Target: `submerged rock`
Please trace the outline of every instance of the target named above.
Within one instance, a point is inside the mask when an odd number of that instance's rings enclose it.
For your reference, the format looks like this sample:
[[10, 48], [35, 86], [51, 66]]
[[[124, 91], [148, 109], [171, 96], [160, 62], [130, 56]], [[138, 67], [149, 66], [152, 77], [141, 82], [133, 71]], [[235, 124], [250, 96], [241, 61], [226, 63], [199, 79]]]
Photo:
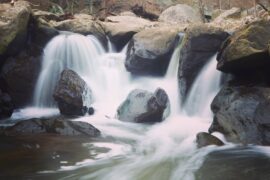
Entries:
[[86, 114], [93, 100], [92, 96], [92, 92], [83, 79], [75, 72], [71, 70], [65, 69], [61, 74], [60, 80], [56, 86], [53, 96], [57, 103], [61, 114], [66, 115], [76, 115], [81, 116]]
[[230, 35], [219, 28], [215, 28], [207, 25], [198, 25], [189, 27], [182, 42], [182, 47], [180, 52], [180, 56], [178, 74], [178, 81], [180, 89], [180, 93], [183, 104], [187, 94], [190, 90], [193, 83], [203, 67], [210, 59], [210, 58], [214, 56], [219, 49], [224, 40]]
[[172, 6], [167, 9], [161, 13], [161, 14], [159, 17], [159, 21], [170, 23], [176, 23], [174, 24], [181, 23], [202, 23], [203, 21], [202, 15], [200, 15], [200, 13], [190, 6], [185, 4], [177, 4], [179, 5]]
[[270, 178], [270, 168], [269, 170], [270, 163], [270, 159], [268, 155], [255, 148], [244, 148], [238, 147], [231, 149], [219, 150], [209, 153], [206, 157], [200, 168], [199, 168], [195, 174], [196, 180], [251, 180], [260, 179], [262, 180]]
[[215, 117], [213, 122], [208, 132], [220, 132], [224, 134], [227, 140], [236, 143], [249, 144], [266, 145], [270, 145], [270, 139], [269, 141], [270, 133], [270, 89], [269, 87], [255, 86], [255, 87], [243, 85], [228, 85], [222, 88], [222, 89], [214, 99], [211, 105], [211, 108], [213, 112]]
[[127, 57], [125, 63], [126, 69], [132, 73], [137, 74], [154, 74], [161, 75], [165, 73], [171, 57], [172, 53], [174, 49], [176, 40], [177, 40], [178, 30], [173, 28], [160, 27], [158, 28], [146, 29], [134, 35], [129, 44], [128, 48]]
[[[224, 72], [238, 74], [246, 73], [248, 74], [252, 71], [259, 71], [263, 70], [268, 67], [269, 67], [270, 63], [270, 57], [268, 53], [268, 47], [270, 36], [270, 22], [266, 20], [262, 20], [260, 21], [254, 22], [246, 26], [240, 30], [236, 32], [229, 38], [224, 43], [222, 48], [218, 55], [218, 64], [217, 68]], [[268, 69], [264, 70], [268, 72]]]
[[160, 122], [164, 120], [166, 116], [166, 111], [169, 111], [169, 107], [170, 105], [168, 96], [164, 90], [159, 88], [154, 92], [156, 93], [152, 93], [148, 91], [142, 90], [137, 89], [132, 91], [128, 96], [126, 100], [121, 104], [117, 111], [117, 116], [119, 120], [131, 122], [142, 123], [151, 123]]
[[1, 88], [0, 90], [0, 120], [4, 118], [7, 118], [11, 116], [13, 112], [14, 108], [14, 106], [11, 98], [8, 94], [1, 91]]
[[198, 148], [200, 148], [211, 145], [221, 146], [225, 144], [221, 141], [221, 140], [214, 136], [208, 133], [202, 132], [200, 133], [198, 133], [196, 137], [196, 141]]
[[24, 47], [26, 42], [27, 42], [27, 29], [30, 17], [31, 12], [30, 5], [28, 2], [24, 1], [17, 1], [14, 6], [9, 5], [11, 4], [0, 3], [0, 59], [1, 57], [0, 64], [3, 64], [1, 56], [7, 53], [12, 54], [17, 53], [20, 49]]
[[65, 117], [54, 117], [56, 118], [42, 119], [36, 119], [24, 120], [19, 122], [13, 126], [9, 127], [10, 128], [5, 129], [4, 134], [7, 136], [16, 136], [31, 135], [46, 134], [48, 135], [52, 134], [66, 136], [79, 136], [96, 137], [100, 135], [100, 131], [90, 124], [85, 122], [77, 121], [73, 121], [65, 119]]

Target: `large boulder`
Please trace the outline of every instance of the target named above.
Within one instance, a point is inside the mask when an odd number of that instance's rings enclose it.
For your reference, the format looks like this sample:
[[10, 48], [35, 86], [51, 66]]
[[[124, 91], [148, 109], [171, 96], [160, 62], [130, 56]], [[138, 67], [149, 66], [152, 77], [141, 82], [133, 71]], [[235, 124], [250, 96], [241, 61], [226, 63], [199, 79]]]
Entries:
[[197, 147], [200, 148], [205, 147], [210, 145], [223, 146], [224, 144], [221, 140], [214, 136], [208, 133], [202, 132], [200, 133], [198, 133], [196, 137], [196, 139]]
[[224, 72], [237, 74], [248, 73], [251, 71], [257, 70], [261, 71], [270, 66], [270, 58], [268, 52], [268, 45], [270, 38], [270, 21], [262, 20], [261, 21], [257, 21], [250, 24], [246, 26], [240, 30], [234, 33], [231, 37], [227, 39], [218, 55], [218, 64], [217, 68]]
[[180, 89], [180, 93], [183, 101], [182, 102], [184, 103], [186, 96], [190, 89], [195, 79], [198, 75], [203, 67], [216, 53], [225, 39], [230, 35], [219, 28], [215, 28], [207, 25], [197, 25], [189, 28], [188, 29], [182, 42], [182, 47], [180, 52], [180, 56], [178, 74], [178, 81]]
[[43, 119], [33, 119], [21, 121], [10, 127], [4, 130], [4, 134], [7, 136], [15, 136], [32, 135], [45, 134], [50, 135], [50, 134], [66, 136], [80, 136], [95, 137], [100, 135], [100, 131], [90, 124], [86, 122], [68, 120], [64, 117], [53, 117], [55, 118]]
[[8, 94], [1, 91], [1, 88], [0, 91], [0, 120], [6, 118], [10, 117], [12, 115], [14, 108], [13, 103], [11, 98]]
[[73, 18], [57, 22], [51, 22], [52, 26], [57, 29], [63, 31], [68, 31], [85, 35], [93, 34], [94, 35], [102, 42], [103, 42], [105, 45], [107, 41], [105, 33], [102, 25], [101, 22], [95, 20], [92, 16], [85, 14], [75, 14]]
[[181, 24], [188, 23], [202, 23], [203, 21], [202, 15], [200, 13], [190, 6], [185, 4], [177, 4], [179, 5], [172, 6], [167, 9], [161, 13], [161, 14], [159, 17], [159, 21], [164, 22], [172, 23], [176, 24], [181, 23]]
[[3, 66], [1, 70], [0, 84], [1, 88], [8, 92], [12, 99], [14, 104], [15, 108], [19, 108], [28, 105], [31, 103], [36, 83], [37, 78], [40, 71], [41, 62], [42, 56], [42, 50], [33, 45], [34, 46], [27, 46], [28, 48], [26, 50], [22, 51], [17, 55], [12, 57], [7, 58], [6, 62]]
[[217, 150], [210, 153], [206, 156], [204, 161], [200, 167], [195, 174], [196, 180], [243, 180], [243, 179], [248, 180], [253, 180], [258, 179], [262, 180], [270, 178], [270, 168], [269, 170], [270, 163], [270, 159], [268, 155], [261, 151], [255, 148], [245, 147], [236, 147], [236, 148]]
[[162, 75], [166, 72], [168, 64], [175, 46], [175, 43], [177, 39], [178, 31], [177, 29], [164, 27], [160, 27], [158, 28], [146, 29], [134, 35], [129, 44], [128, 47], [127, 57], [125, 63], [126, 69], [132, 73], [137, 74], [153, 74]]
[[223, 133], [228, 141], [237, 143], [248, 144], [269, 145], [270, 143], [269, 136], [270, 138], [270, 118], [270, 88], [262, 86], [238, 85], [231, 83], [222, 88], [222, 89], [214, 99], [211, 105], [211, 108], [213, 112], [215, 117], [213, 122], [208, 132], [215, 132], [215, 131]]
[[104, 22], [103, 24], [105, 31], [112, 43], [116, 46], [117, 50], [120, 50], [129, 42], [133, 35], [144, 29], [147, 26], [153, 24], [149, 21], [142, 18], [137, 17], [125, 16], [111, 16], [106, 18], [108, 22]]
[[60, 80], [56, 86], [53, 96], [57, 103], [61, 114], [68, 115], [74, 115], [81, 116], [86, 114], [93, 100], [92, 96], [92, 92], [83, 79], [75, 72], [71, 70], [65, 69], [61, 74]]
[[148, 92], [150, 91], [141, 90], [137, 89], [132, 91], [128, 96], [126, 100], [121, 104], [117, 111], [117, 118], [120, 120], [129, 122], [144, 123], [151, 123], [160, 122], [169, 114], [165, 111], [169, 111], [169, 105], [170, 107], [168, 96], [164, 90], [158, 88], [154, 93]]
[[2, 62], [1, 62], [5, 54], [14, 54], [18, 52], [23, 47], [24, 47], [27, 40], [27, 30], [28, 24], [30, 17], [31, 11], [29, 3], [28, 3], [24, 1], [17, 1], [14, 6], [9, 5], [11, 4], [0, 3], [0, 60], [0, 64], [4, 63]]

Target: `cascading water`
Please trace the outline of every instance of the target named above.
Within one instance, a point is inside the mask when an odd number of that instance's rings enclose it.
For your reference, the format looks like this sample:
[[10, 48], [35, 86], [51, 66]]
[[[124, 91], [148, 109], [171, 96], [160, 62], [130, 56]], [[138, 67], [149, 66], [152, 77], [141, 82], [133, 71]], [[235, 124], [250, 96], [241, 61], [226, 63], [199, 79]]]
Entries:
[[[194, 142], [197, 132], [206, 131], [210, 124], [212, 118], [209, 103], [219, 88], [218, 86], [220, 74], [215, 69], [215, 57], [210, 61], [200, 73], [191, 90], [185, 106], [180, 109], [179, 104], [177, 80], [177, 74], [181, 43], [175, 49], [165, 78], [146, 77], [136, 78], [130, 78], [131, 75], [125, 70], [124, 63], [126, 51], [126, 46], [121, 53], [112, 52], [106, 53], [96, 39], [91, 36], [87, 37], [75, 34], [64, 34], [53, 39], [47, 46], [44, 51], [44, 56], [42, 70], [37, 85], [35, 96], [35, 105], [40, 106], [53, 106], [52, 92], [62, 70], [66, 68], [72, 69], [82, 76], [94, 92], [96, 115], [83, 117], [77, 120], [87, 121], [102, 131], [103, 142], [94, 142], [83, 144], [91, 149], [105, 148], [110, 149], [107, 153], [97, 152], [95, 158], [79, 162], [74, 166], [64, 166], [57, 172], [66, 171], [77, 171], [70, 179], [78, 178], [83, 179], [94, 179], [103, 180], [112, 179], [135, 180], [144, 179], [151, 180], [178, 179], [185, 180], [194, 179], [194, 172], [200, 165], [205, 155], [216, 147], [209, 147], [204, 149], [198, 150]], [[124, 99], [130, 91], [136, 88], [152, 91], [158, 87], [162, 87], [168, 93], [171, 105], [171, 115], [162, 123], [151, 126], [142, 124], [126, 123], [113, 118], [117, 107]], [[201, 98], [196, 98], [199, 93]]]
[[52, 97], [55, 86], [58, 80], [59, 80], [60, 74], [64, 69], [68, 68], [73, 70], [83, 77], [89, 77], [92, 79], [98, 80], [99, 74], [100, 72], [96, 69], [98, 62], [97, 60], [99, 56], [105, 53], [105, 51], [102, 46], [94, 36], [87, 36], [87, 37], [77, 34], [64, 33], [64, 34], [58, 36], [51, 40], [44, 50], [44, 55], [43, 59], [42, 70], [38, 79], [34, 96], [34, 105], [40, 107], [51, 107], [55, 105]]

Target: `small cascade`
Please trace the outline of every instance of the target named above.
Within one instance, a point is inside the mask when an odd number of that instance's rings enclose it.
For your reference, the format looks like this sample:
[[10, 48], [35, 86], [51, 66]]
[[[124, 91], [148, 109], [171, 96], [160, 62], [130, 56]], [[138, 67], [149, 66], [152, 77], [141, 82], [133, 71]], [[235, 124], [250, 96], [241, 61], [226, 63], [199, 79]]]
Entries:
[[167, 72], [165, 76], [165, 78], [177, 78], [178, 67], [180, 56], [180, 51], [182, 47], [182, 41], [184, 37], [184, 33], [179, 33], [178, 36], [179, 36], [179, 40], [178, 44], [175, 49], [173, 53], [168, 67]]
[[188, 94], [187, 100], [184, 106], [183, 112], [190, 116], [192, 116], [211, 117], [210, 104], [219, 89], [221, 77], [221, 73], [216, 70], [216, 66], [217, 62], [216, 59], [217, 55], [214, 55], [201, 71], [198, 76], [196, 80], [194, 82], [190, 92]]
[[93, 36], [85, 36], [77, 34], [63, 34], [56, 37], [50, 41], [44, 50], [43, 61], [41, 71], [37, 83], [34, 95], [34, 105], [40, 107], [52, 107], [55, 105], [54, 101], [52, 97], [55, 86], [59, 78], [62, 71], [67, 68], [76, 71], [80, 76], [85, 77], [91, 77], [96, 80], [98, 79], [100, 73], [97, 68], [98, 60], [99, 56], [105, 53], [105, 51], [102, 46], [97, 39]]

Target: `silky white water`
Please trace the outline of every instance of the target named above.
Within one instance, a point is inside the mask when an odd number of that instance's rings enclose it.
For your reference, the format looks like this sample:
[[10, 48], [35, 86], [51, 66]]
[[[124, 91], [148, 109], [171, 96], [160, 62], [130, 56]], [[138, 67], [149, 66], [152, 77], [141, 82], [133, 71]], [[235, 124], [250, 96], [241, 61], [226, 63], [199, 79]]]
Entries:
[[[216, 61], [214, 56], [202, 70], [195, 81], [184, 106], [180, 109], [180, 100], [178, 94], [177, 73], [181, 47], [180, 44], [176, 47], [171, 59], [166, 76], [162, 78], [152, 77], [133, 77], [130, 73], [125, 70], [124, 63], [126, 56], [126, 47], [119, 53], [113, 51], [113, 45], [109, 44], [110, 49], [107, 53], [95, 37], [91, 36], [85, 36], [74, 34], [64, 34], [54, 38], [45, 48], [42, 69], [36, 87], [34, 99], [34, 105], [37, 107], [55, 107], [55, 103], [52, 97], [53, 91], [62, 71], [66, 68], [76, 71], [87, 83], [92, 90], [94, 94], [95, 101], [93, 105], [96, 111], [94, 116], [87, 116], [75, 120], [87, 121], [92, 124], [102, 132], [102, 137], [105, 141], [85, 143], [84, 146], [89, 147], [91, 153], [95, 154], [95, 158], [90, 158], [78, 163], [74, 166], [67, 166], [63, 165], [59, 171], [69, 171], [74, 170], [79, 171], [69, 178], [108, 180], [115, 180], [155, 180], [174, 179], [189, 180], [194, 179], [194, 173], [201, 164], [205, 155], [218, 147], [211, 147], [200, 149], [196, 149], [195, 139], [198, 132], [206, 132], [209, 127], [212, 120], [212, 115], [210, 109], [210, 102], [219, 89], [219, 85], [220, 73], [215, 70]], [[163, 88], [167, 93], [170, 99], [171, 109], [170, 115], [164, 122], [153, 125], [148, 125], [122, 122], [114, 118], [116, 113], [117, 108], [127, 96], [130, 91], [136, 88], [152, 91], [159, 87]], [[92, 152], [93, 147], [99, 148], [102, 147], [110, 149], [108, 152], [102, 153]], [[50, 173], [50, 171], [44, 171], [43, 173]]]

